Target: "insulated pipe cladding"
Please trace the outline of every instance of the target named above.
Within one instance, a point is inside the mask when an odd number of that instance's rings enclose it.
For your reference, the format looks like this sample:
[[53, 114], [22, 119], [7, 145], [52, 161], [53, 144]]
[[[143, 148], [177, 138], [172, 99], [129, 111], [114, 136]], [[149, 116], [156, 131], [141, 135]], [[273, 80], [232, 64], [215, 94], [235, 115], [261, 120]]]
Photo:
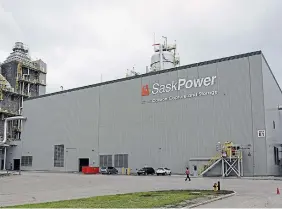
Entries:
[[4, 132], [3, 141], [0, 141], [0, 145], [4, 145], [6, 143], [7, 139], [7, 125], [8, 121], [17, 120], [26, 120], [27, 118], [28, 117], [20, 116], [16, 116], [14, 117], [10, 117], [5, 119], [4, 124]]

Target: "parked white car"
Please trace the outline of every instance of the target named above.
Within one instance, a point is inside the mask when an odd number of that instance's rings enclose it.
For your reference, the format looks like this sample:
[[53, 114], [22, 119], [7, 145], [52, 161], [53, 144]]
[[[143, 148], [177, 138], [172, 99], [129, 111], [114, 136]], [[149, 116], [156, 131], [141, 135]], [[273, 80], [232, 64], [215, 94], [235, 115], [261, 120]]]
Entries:
[[167, 168], [158, 168], [156, 171], [156, 173], [158, 176], [161, 175], [171, 175], [171, 170]]

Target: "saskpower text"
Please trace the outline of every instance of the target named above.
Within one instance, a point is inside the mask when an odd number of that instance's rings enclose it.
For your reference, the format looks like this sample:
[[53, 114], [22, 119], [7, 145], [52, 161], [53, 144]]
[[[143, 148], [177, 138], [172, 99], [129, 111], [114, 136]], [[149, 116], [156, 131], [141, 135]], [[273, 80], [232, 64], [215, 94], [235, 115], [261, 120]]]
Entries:
[[178, 91], [184, 88], [188, 89], [201, 87], [204, 86], [206, 87], [214, 85], [215, 83], [216, 76], [209, 76], [211, 77], [199, 78], [187, 80], [184, 78], [179, 79], [177, 82], [173, 81], [171, 83], [165, 84], [154, 83], [152, 87], [152, 91], [151, 92], [153, 95], [171, 92], [176, 91]]

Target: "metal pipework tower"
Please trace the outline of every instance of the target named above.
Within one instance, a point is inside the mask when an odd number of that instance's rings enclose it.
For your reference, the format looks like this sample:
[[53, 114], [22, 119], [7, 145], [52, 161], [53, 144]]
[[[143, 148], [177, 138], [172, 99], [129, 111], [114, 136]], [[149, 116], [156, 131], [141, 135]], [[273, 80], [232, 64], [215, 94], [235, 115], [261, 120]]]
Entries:
[[179, 56], [176, 55], [176, 43], [172, 44], [168, 44], [167, 41], [167, 37], [162, 36], [162, 37], [164, 40], [164, 42], [162, 43], [155, 43], [153, 44], [154, 50], [155, 53], [152, 55], [151, 60], [151, 66], [150, 64], [151, 70], [149, 71], [158, 71], [167, 69], [174, 68], [180, 64], [180, 60]]
[[[146, 68], [146, 73], [148, 73], [154, 71], [159, 71], [174, 68], [180, 65], [180, 59], [178, 54], [176, 51], [176, 43], [172, 44], [168, 44], [167, 41], [167, 37], [162, 36], [163, 40], [164, 39], [163, 43], [155, 43], [155, 39], [153, 45], [155, 53], [151, 56], [151, 60], [150, 69], [147, 65]], [[127, 69], [126, 77], [128, 77], [140, 75], [140, 73], [136, 72], [133, 67], [133, 70], [129, 70]]]
[[[0, 98], [1, 104], [0, 111], [0, 115], [2, 119], [2, 124], [4, 119], [8, 117], [22, 115], [23, 105], [24, 99], [30, 97], [45, 94], [46, 87], [46, 83], [47, 65], [41, 60], [32, 60], [30, 56], [28, 47], [21, 42], [16, 42], [12, 50], [13, 50], [3, 63], [1, 63], [0, 86]], [[13, 143], [14, 140], [20, 140], [21, 132], [22, 121], [20, 120], [9, 122], [8, 127], [8, 142]], [[3, 133], [3, 130], [0, 130], [0, 138]]]

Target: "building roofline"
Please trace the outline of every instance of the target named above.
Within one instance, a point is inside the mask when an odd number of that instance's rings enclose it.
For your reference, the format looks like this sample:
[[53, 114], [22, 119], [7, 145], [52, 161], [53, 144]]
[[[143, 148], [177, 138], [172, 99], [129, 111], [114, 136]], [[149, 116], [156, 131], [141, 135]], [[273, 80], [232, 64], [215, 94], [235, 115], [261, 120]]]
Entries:
[[263, 53], [262, 52], [262, 57], [266, 64], [269, 69], [270, 72], [272, 76], [280, 91], [282, 94], [282, 90], [275, 76], [274, 75], [273, 71], [271, 70], [270, 66]]
[[246, 53], [232, 56], [220, 58], [202, 62], [191, 64], [164, 70], [155, 72], [144, 73], [144, 74], [128, 77], [118, 79], [89, 85], [70, 89], [65, 90], [51, 93], [25, 99], [25, 101], [30, 100], [46, 97], [54, 95], [62, 94], [66, 93], [80, 90], [90, 88], [101, 86], [114, 83], [123, 82], [123, 81], [135, 79], [164, 73], [171, 72], [179, 70], [191, 68], [210, 64], [217, 63], [225, 61], [238, 59], [262, 54], [261, 50], [257, 51]]

